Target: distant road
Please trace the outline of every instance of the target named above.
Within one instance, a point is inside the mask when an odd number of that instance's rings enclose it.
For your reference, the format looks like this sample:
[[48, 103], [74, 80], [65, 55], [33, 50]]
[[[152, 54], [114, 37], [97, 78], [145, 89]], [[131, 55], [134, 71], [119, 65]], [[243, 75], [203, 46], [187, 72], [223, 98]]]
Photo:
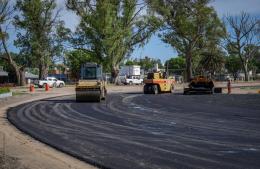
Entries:
[[186, 96], [178, 94], [145, 95], [137, 93], [122, 94], [122, 93], [110, 94], [106, 102], [96, 103], [75, 103], [75, 96], [58, 97], [53, 99], [48, 99], [21, 105], [8, 111], [8, 119], [18, 128], [39, 140], [89, 163], [102, 168], [125, 169], [139, 169], [206, 168], [210, 168], [217, 169], [221, 168], [234, 169], [243, 169], [247, 168], [254, 169], [260, 168], [260, 95], [190, 95]]

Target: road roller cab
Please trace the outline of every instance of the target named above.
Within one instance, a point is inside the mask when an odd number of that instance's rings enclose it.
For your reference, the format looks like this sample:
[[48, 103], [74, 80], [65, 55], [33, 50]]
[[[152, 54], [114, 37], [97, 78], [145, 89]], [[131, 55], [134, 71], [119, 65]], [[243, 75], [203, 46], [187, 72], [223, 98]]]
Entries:
[[76, 101], [95, 102], [99, 102], [102, 100], [100, 99], [105, 99], [107, 91], [106, 90], [106, 82], [103, 77], [102, 72], [102, 66], [95, 63], [86, 63], [81, 66], [80, 76], [80, 80], [77, 82], [76, 89]]

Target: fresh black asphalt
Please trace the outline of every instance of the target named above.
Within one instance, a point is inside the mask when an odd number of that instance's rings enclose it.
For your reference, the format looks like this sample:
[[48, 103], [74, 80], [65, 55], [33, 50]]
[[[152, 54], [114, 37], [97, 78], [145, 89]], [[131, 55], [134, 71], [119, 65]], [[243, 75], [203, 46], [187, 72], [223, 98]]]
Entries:
[[222, 94], [210, 95], [189, 95], [173, 94], [145, 95], [136, 93], [130, 94], [113, 94], [109, 95], [107, 100], [100, 103], [75, 103], [75, 96], [67, 96], [32, 102], [15, 107], [8, 110], [8, 117], [9, 121], [22, 131], [47, 144], [60, 150], [101, 168], [126, 169], [171, 169], [176, 168], [185, 169], [189, 168], [236, 169], [255, 169], [260, 168], [260, 95], [226, 95]]

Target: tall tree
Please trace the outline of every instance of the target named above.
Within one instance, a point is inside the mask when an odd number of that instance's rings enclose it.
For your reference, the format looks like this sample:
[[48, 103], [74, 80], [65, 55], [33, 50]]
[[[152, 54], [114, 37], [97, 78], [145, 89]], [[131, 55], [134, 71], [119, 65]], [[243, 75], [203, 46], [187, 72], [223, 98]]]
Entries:
[[71, 0], [67, 0], [67, 7], [76, 12], [81, 19], [80, 25], [77, 28], [75, 44], [86, 51], [90, 53], [92, 57], [98, 58], [99, 62], [104, 64], [104, 67], [111, 71], [112, 76], [115, 80], [118, 75], [119, 65], [133, 50], [135, 46], [144, 44], [150, 37], [157, 28], [157, 24], [155, 17], [142, 14], [146, 6], [143, 2], [138, 4], [138, 0], [99, 0], [89, 1]]
[[260, 48], [260, 19], [255, 18], [251, 17], [248, 13], [243, 12], [238, 16], [228, 16], [224, 19], [226, 19], [227, 26], [229, 30], [230, 30], [228, 35], [226, 38], [226, 43], [229, 50], [231, 52], [239, 57], [243, 67], [243, 69], [245, 76], [245, 80], [248, 81], [249, 79], [248, 73], [249, 71], [248, 67], [251, 60], [253, 60], [257, 52]]
[[186, 66], [185, 63], [185, 58], [183, 57], [179, 56], [175, 58], [172, 58], [168, 60], [165, 62], [165, 66], [168, 65], [168, 69], [183, 70], [184, 70]]
[[223, 69], [225, 64], [225, 60], [224, 56], [225, 56], [224, 52], [219, 48], [216, 47], [215, 49], [209, 50], [205, 52], [201, 53], [201, 56], [197, 70], [200, 74], [207, 74], [211, 76], [211, 77], [215, 77], [214, 76], [217, 72], [221, 72]]
[[94, 58], [89, 55], [89, 53], [88, 53], [83, 50], [76, 50], [68, 52], [67, 52], [65, 56], [66, 56], [67, 65], [69, 66], [70, 70], [71, 74], [72, 72], [72, 77], [75, 79], [79, 79], [80, 77], [80, 71], [81, 65], [87, 62], [93, 62], [97, 61], [92, 59], [96, 59]]
[[242, 65], [239, 57], [234, 55], [231, 55], [225, 58], [225, 68], [229, 71], [227, 72], [231, 73], [234, 78], [234, 80], [236, 80], [238, 75], [238, 73], [241, 69], [242, 71]]
[[[162, 20], [164, 24], [162, 28], [163, 33], [160, 35], [163, 41], [170, 44], [174, 48], [176, 49], [179, 54], [185, 56], [186, 60], [186, 79], [189, 80], [191, 79], [193, 72], [192, 62], [194, 57], [200, 55], [205, 44], [205, 40], [208, 35], [213, 36], [210, 32], [213, 27], [219, 30], [223, 30], [223, 27], [216, 13], [212, 7], [209, 7], [209, 0], [185, 0], [187, 1], [179, 0], [168, 1], [154, 0], [148, 0], [151, 10], [156, 11], [158, 15], [158, 18]], [[214, 34], [217, 36], [219, 34]]]
[[6, 60], [8, 64], [10, 64], [14, 71], [17, 79], [17, 84], [22, 86], [25, 85], [25, 78], [24, 65], [19, 65], [14, 59], [12, 55], [13, 54], [9, 52], [7, 44], [8, 34], [5, 28], [5, 27], [13, 16], [13, 14], [14, 10], [10, 7], [9, 2], [11, 1], [5, 0], [1, 0], [0, 3], [0, 38], [4, 52], [5, 54], [0, 57], [5, 60]]
[[58, 19], [59, 14], [59, 10], [55, 11], [56, 5], [55, 0], [35, 0], [31, 1], [25, 0], [17, 0], [15, 8], [20, 12], [15, 18], [14, 24], [20, 31], [17, 35], [17, 39], [15, 42], [16, 47], [20, 49], [22, 55], [27, 55], [30, 59], [31, 65], [38, 66], [39, 70], [39, 78], [44, 79], [48, 74], [48, 68], [54, 56], [58, 56], [61, 51], [62, 47], [60, 39], [58, 35], [64, 35], [63, 33], [67, 31], [67, 30], [61, 28], [63, 28], [64, 23]]
[[139, 60], [139, 64], [143, 70], [144, 69], [146, 72], [152, 69], [152, 67], [153, 69], [155, 65], [158, 64], [158, 68], [163, 68], [163, 67], [162, 63], [160, 59], [157, 59], [151, 58], [147, 56], [145, 56], [145, 57]]
[[140, 68], [147, 72], [148, 71], [152, 69], [153, 67], [154, 69], [154, 67], [157, 63], [159, 68], [163, 68], [163, 65], [160, 59], [156, 59], [146, 56], [144, 58], [140, 58], [140, 59], [135, 58], [134, 60], [129, 60], [124, 64], [127, 65], [139, 65], [142, 67]]
[[184, 57], [180, 56], [177, 57], [173, 58], [172, 58], [166, 61], [165, 64], [166, 69], [169, 74], [172, 74], [183, 75], [183, 73], [186, 67], [186, 63], [185, 65], [186, 62]]

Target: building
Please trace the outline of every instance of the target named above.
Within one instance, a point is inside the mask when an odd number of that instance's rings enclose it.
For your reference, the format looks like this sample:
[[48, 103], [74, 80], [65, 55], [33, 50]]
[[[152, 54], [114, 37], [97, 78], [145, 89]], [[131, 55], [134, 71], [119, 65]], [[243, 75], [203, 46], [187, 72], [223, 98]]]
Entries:
[[55, 67], [49, 71], [48, 76], [50, 77], [54, 77], [58, 79], [66, 82], [70, 81], [69, 76], [70, 78], [70, 75], [69, 68], [62, 64], [61, 65], [57, 65], [57, 67]]
[[33, 83], [34, 83], [34, 81], [39, 79], [39, 76], [31, 73], [29, 72], [25, 72], [26, 83], [28, 84]]

